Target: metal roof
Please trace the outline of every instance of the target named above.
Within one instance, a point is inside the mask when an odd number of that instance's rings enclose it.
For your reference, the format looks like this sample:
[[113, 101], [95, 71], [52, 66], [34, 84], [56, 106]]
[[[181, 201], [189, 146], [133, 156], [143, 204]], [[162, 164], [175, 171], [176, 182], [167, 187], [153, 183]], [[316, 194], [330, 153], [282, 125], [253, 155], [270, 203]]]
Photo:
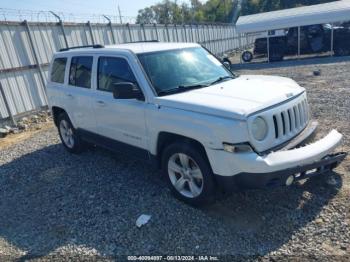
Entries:
[[239, 33], [247, 33], [264, 31], [301, 26], [316, 24], [320, 24], [336, 22], [349, 21], [350, 19], [350, 0], [343, 0], [322, 4], [294, 8], [268, 12], [257, 14], [244, 16], [240, 16], [236, 24], [236, 28]]

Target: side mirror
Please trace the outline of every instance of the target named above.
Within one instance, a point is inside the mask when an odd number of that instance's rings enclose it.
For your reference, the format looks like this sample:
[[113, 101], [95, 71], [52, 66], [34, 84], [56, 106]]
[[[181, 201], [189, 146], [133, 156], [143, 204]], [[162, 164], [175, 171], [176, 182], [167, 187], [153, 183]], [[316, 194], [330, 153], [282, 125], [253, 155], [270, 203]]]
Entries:
[[131, 99], [144, 100], [144, 98], [143, 94], [139, 88], [133, 83], [129, 82], [121, 82], [113, 84], [113, 97], [116, 99]]

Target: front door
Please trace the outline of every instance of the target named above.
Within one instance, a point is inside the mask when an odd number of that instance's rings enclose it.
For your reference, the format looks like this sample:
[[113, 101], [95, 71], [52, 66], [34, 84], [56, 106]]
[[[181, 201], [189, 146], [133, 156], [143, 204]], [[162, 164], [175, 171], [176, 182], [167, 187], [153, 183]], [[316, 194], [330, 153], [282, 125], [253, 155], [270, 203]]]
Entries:
[[100, 56], [98, 59], [97, 72], [96, 87], [93, 104], [96, 126], [96, 133], [120, 142], [124, 143], [144, 149], [147, 149], [145, 118], [145, 110], [146, 104], [144, 101], [136, 99], [117, 99], [113, 98], [112, 90], [116, 83], [123, 82], [132, 82], [139, 88], [134, 74], [126, 58], [111, 56]]

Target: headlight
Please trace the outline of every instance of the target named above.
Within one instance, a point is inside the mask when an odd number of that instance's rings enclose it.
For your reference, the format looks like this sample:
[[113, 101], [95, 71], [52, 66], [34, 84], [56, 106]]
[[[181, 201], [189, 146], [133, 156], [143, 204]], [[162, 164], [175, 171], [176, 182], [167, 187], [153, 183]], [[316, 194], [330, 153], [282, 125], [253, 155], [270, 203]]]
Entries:
[[252, 125], [252, 133], [253, 135], [256, 140], [261, 141], [265, 139], [267, 135], [268, 131], [268, 126], [265, 120], [261, 117], [256, 117], [253, 122]]

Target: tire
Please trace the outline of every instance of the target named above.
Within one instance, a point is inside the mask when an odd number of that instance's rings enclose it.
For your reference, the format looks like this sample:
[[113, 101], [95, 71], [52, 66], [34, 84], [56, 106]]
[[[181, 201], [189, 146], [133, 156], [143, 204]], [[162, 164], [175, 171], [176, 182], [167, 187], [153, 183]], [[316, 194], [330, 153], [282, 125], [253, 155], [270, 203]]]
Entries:
[[199, 206], [211, 203], [214, 199], [215, 186], [213, 173], [204, 152], [191, 143], [178, 142], [170, 145], [163, 151], [162, 158], [162, 170], [167, 180], [169, 186], [174, 196], [178, 199], [188, 204], [195, 206]]
[[224, 64], [225, 62], [228, 63], [228, 64], [231, 69], [232, 64], [230, 60], [228, 58], [224, 58], [222, 61]]
[[273, 52], [274, 53], [270, 54], [269, 62], [275, 62], [282, 61], [284, 56], [283, 55], [283, 54], [276, 52], [277, 53]]
[[74, 128], [67, 114], [65, 113], [61, 113], [58, 117], [57, 122], [57, 126], [59, 135], [62, 143], [66, 150], [70, 152], [71, 153], [78, 153], [82, 152], [84, 148], [84, 144]]
[[349, 48], [348, 48], [344, 46], [340, 46], [334, 49], [334, 54], [337, 56], [346, 56], [350, 54], [350, 52]]
[[244, 51], [241, 56], [243, 61], [246, 62], [250, 62], [253, 58], [253, 53], [249, 51]]

